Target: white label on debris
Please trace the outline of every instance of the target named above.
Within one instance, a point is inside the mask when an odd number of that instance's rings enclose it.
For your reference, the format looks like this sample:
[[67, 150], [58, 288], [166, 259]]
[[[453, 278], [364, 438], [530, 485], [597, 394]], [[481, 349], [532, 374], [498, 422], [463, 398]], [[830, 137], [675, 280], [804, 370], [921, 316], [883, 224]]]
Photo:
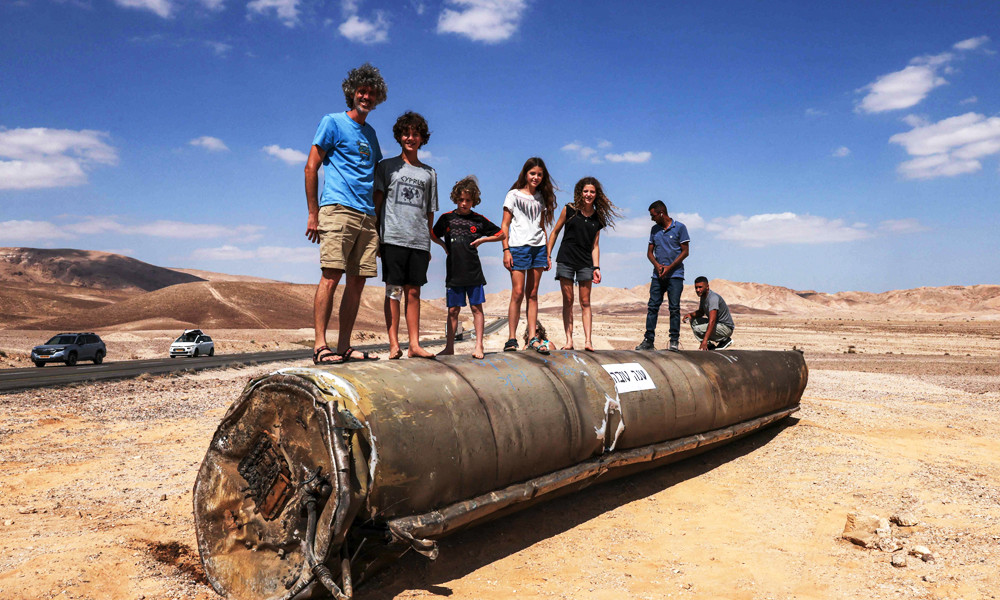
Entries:
[[656, 387], [651, 377], [645, 369], [638, 363], [623, 363], [621, 364], [612, 364], [602, 365], [615, 382], [616, 391], [620, 393], [652, 389]]

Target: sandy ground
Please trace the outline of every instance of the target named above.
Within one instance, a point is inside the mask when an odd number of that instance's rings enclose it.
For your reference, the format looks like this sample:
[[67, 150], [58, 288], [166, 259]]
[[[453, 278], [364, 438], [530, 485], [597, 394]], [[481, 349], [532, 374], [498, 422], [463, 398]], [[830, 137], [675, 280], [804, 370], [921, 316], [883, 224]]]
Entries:
[[[355, 596], [362, 599], [449, 597], [454, 599], [561, 598], [734, 598], [738, 599], [835, 598], [995, 598], [1000, 591], [1000, 366], [1000, 331], [973, 318], [917, 321], [743, 317], [738, 321], [737, 348], [804, 348], [811, 375], [799, 413], [779, 426], [695, 459], [586, 490], [443, 540], [437, 562], [410, 554], [366, 585]], [[0, 395], [0, 598], [205, 599], [217, 597], [203, 579], [193, 534], [191, 492], [197, 469], [217, 423], [250, 377], [288, 365], [275, 364], [262, 368], [239, 368]], [[892, 567], [890, 553], [860, 548], [840, 538], [847, 515], [853, 510], [886, 517], [903, 510], [917, 516], [916, 527], [896, 527], [894, 533], [908, 548], [923, 544], [934, 553], [930, 563], [910, 555], [906, 567]], [[642, 316], [599, 316], [594, 340], [600, 349], [635, 345]], [[309, 338], [301, 332], [258, 331], [218, 337], [269, 349]], [[159, 332], [135, 334], [130, 353], [159, 352]], [[562, 345], [561, 324], [546, 316], [553, 342]], [[0, 347], [32, 343], [5, 331]], [[487, 339], [487, 349], [498, 349], [507, 336], [504, 330]], [[695, 348], [686, 331], [681, 347]]]

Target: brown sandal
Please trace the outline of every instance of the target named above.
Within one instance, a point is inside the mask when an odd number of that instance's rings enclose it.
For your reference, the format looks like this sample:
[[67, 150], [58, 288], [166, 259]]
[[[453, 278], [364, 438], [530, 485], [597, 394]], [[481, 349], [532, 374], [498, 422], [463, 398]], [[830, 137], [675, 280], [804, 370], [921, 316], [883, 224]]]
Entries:
[[[335, 353], [327, 346], [323, 346], [313, 351], [313, 362], [315, 365], [330, 364], [340, 364], [346, 359], [342, 356]], [[331, 356], [334, 359], [330, 360]]]

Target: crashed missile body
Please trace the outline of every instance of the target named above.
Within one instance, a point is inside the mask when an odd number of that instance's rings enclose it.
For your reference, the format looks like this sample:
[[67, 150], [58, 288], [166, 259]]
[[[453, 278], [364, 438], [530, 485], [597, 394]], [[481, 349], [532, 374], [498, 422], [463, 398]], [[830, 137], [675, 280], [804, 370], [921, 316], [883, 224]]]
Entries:
[[776, 422], [797, 410], [807, 377], [805, 362], [799, 352], [741, 351], [709, 352], [556, 352], [546, 357], [532, 353], [491, 354], [479, 362], [466, 357], [347, 364], [320, 368], [286, 369], [250, 382], [217, 429], [198, 475], [194, 491], [194, 510], [199, 549], [208, 579], [219, 594], [238, 599], [293, 599], [353, 595], [353, 582], [411, 549], [435, 558], [435, 540], [457, 530], [591, 484], [685, 458]]

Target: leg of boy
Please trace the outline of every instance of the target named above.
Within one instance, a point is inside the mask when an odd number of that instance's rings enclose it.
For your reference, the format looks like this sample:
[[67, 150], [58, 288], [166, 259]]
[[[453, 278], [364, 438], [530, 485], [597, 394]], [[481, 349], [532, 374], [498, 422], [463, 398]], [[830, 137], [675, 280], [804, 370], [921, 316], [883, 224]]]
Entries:
[[564, 278], [559, 279], [562, 297], [562, 313], [566, 342], [561, 349], [566, 350], [570, 350], [574, 349], [573, 338], [573, 329], [574, 325], [573, 320], [574, 284], [572, 279]]
[[410, 285], [406, 285], [404, 288], [406, 299], [406, 320], [409, 339], [408, 357], [412, 358], [416, 357], [421, 358], [431, 358], [435, 355], [420, 347], [419, 338], [420, 300], [420, 286]]
[[592, 318], [591, 301], [592, 281], [581, 281], [579, 284], [579, 293], [582, 316], [583, 327], [585, 336], [585, 350], [594, 351], [592, 340]]
[[437, 354], [439, 355], [454, 355], [454, 345], [456, 333], [461, 306], [453, 306], [448, 308], [447, 328], [446, 339], [446, 347]]
[[402, 354], [398, 338], [400, 314], [400, 304], [402, 293], [402, 287], [393, 285], [386, 284], [386, 296], [384, 302], [384, 312], [389, 343], [389, 359], [396, 359], [401, 358]]
[[[482, 304], [472, 304], [471, 309], [474, 319], [474, 326], [476, 339], [475, 346], [472, 356], [477, 359], [484, 359], [484, 348], [483, 341], [485, 320], [483, 308]], [[457, 320], [457, 312], [456, 314], [456, 322]]]

